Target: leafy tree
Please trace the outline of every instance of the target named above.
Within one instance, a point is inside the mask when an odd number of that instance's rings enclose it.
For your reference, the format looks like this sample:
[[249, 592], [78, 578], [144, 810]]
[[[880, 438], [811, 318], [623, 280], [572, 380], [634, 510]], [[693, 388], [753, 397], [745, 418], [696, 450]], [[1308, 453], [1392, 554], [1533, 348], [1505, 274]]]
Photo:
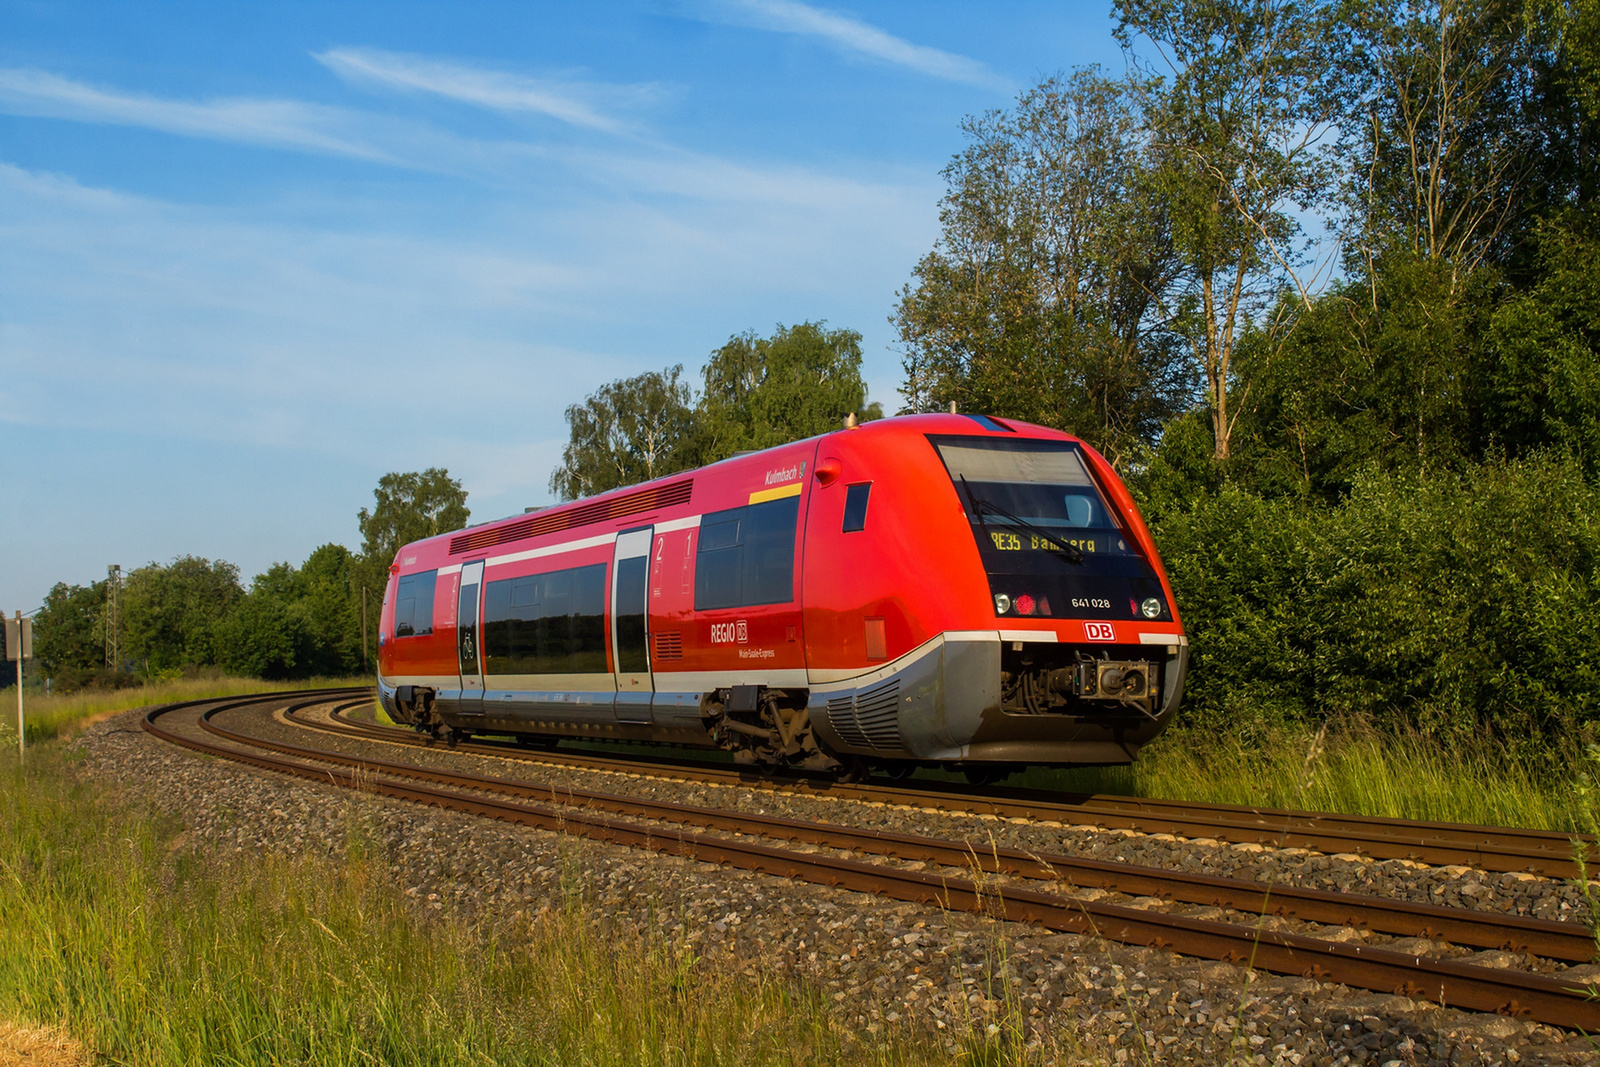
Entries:
[[1050, 78], [1021, 96], [1013, 112], [990, 112], [962, 123], [969, 145], [946, 167], [940, 243], [913, 271], [917, 283], [902, 290], [895, 320], [906, 351], [904, 392], [911, 410], [939, 410], [948, 403], [1061, 428], [1086, 438], [1118, 463], [1134, 445], [1154, 440], [1163, 422], [1185, 406], [1190, 386], [1160, 309], [1178, 271], [1170, 223], [1151, 186], [1158, 160], [1150, 150], [1138, 82], [1112, 80], [1091, 67], [1062, 78]]
[[1164, 163], [1156, 187], [1171, 227], [1172, 244], [1183, 270], [1164, 309], [1187, 348], [1203, 385], [1218, 461], [1228, 459], [1239, 397], [1250, 385], [1239, 381], [1234, 356], [1241, 336], [1256, 327], [1268, 343], [1281, 343], [1295, 319], [1272, 315], [1281, 291], [1290, 285], [1308, 305], [1315, 284], [1302, 275], [1304, 238], [1292, 207], [1317, 207], [1336, 175], [1332, 146], [1342, 114], [1339, 93], [1340, 25], [1321, 0], [1117, 0], [1117, 34], [1127, 50], [1146, 42], [1158, 51], [1162, 70], [1141, 62], [1153, 81], [1149, 120], [1154, 144]]
[[128, 577], [122, 600], [127, 653], [130, 662], [142, 664], [147, 674], [193, 666], [212, 666], [220, 663], [219, 626], [244, 595], [234, 564], [183, 555], [169, 565], [151, 564], [133, 571]]
[[1471, 370], [1481, 362], [1481, 338], [1497, 295], [1489, 271], [1460, 278], [1449, 265], [1397, 249], [1385, 256], [1372, 282], [1357, 278], [1335, 287], [1302, 312], [1294, 334], [1279, 345], [1264, 343], [1259, 334], [1246, 334], [1238, 348], [1239, 367], [1253, 389], [1239, 408], [1229, 477], [1259, 492], [1303, 494], [1336, 500], [1368, 467], [1431, 469], [1451, 466], [1484, 450], [1474, 437], [1472, 413], [1482, 382]]
[[465, 489], [442, 468], [430, 468], [421, 472], [384, 474], [374, 492], [374, 510], [360, 509], [357, 520], [364, 540], [359, 558], [351, 561], [352, 581], [349, 610], [359, 636], [360, 608], [363, 588], [369, 604], [369, 619], [375, 627], [388, 577], [388, 571], [401, 545], [464, 527], [470, 518]]
[[[1359, 0], [1345, 9], [1359, 39], [1362, 67], [1354, 81], [1350, 121], [1366, 128], [1350, 170], [1352, 207], [1359, 234], [1353, 251], [1369, 260], [1393, 248], [1417, 258], [1450, 265], [1450, 298], [1454, 300], [1478, 266], [1503, 260], [1514, 240], [1536, 154], [1542, 149], [1539, 124], [1534, 118], [1537, 91], [1522, 6], [1513, 0]], [[1376, 283], [1378, 270], [1368, 269], [1368, 283]]]
[[383, 476], [374, 492], [376, 504], [371, 512], [363, 507], [358, 514], [359, 526], [364, 539], [363, 554], [366, 559], [387, 567], [403, 544], [464, 527], [471, 515], [466, 503], [467, 491], [442, 468], [430, 468], [420, 473], [391, 473]]
[[549, 487], [565, 501], [644, 481], [693, 465], [687, 446], [693, 423], [690, 386], [680, 381], [681, 363], [660, 372], [648, 372], [601, 386], [582, 403], [569, 406], [565, 413], [570, 435], [561, 463], [552, 473]]
[[85, 675], [101, 670], [105, 661], [104, 611], [106, 599], [105, 581], [82, 586], [57, 583], [46, 597], [43, 605], [34, 617], [35, 653], [40, 669], [51, 676], [60, 677], [66, 672]]
[[[329, 543], [316, 548], [301, 567], [298, 576], [298, 604], [309, 638], [309, 651], [302, 659], [306, 675], [337, 676], [353, 675], [364, 670], [362, 643], [359, 562], [345, 546]], [[381, 591], [377, 599], [369, 599], [369, 655], [375, 647], [377, 623], [382, 604]]]
[[231, 672], [252, 677], [277, 680], [309, 675], [302, 658], [311, 646], [311, 637], [304, 618], [270, 582], [259, 582], [218, 627], [221, 665]]
[[849, 329], [827, 330], [824, 323], [804, 322], [789, 328], [779, 324], [769, 339], [750, 332], [735, 336], [712, 354], [704, 370], [704, 389], [695, 412], [694, 462], [712, 463], [740, 451], [764, 449], [837, 429], [846, 416], [853, 414], [863, 421], [881, 417], [881, 405], [866, 403], [866, 388], [860, 373], [860, 334]]
[[860, 374], [860, 334], [849, 330], [828, 330], [823, 323], [803, 323], [790, 328], [779, 325], [769, 339], [751, 332], [733, 337], [712, 354], [704, 370], [704, 391], [697, 399], [681, 378], [682, 365], [609, 383], [566, 412], [570, 435], [561, 463], [551, 475], [550, 488], [564, 499], [575, 499], [723, 459], [739, 451], [762, 449], [835, 429], [849, 413], [863, 420], [881, 417], [881, 405], [866, 403], [866, 389]]
[[[1555, 83], [1574, 103], [1590, 124], [1600, 122], [1600, 0], [1530, 0], [1527, 7], [1529, 19], [1541, 32], [1541, 42], [1553, 52], [1552, 70]], [[1591, 185], [1580, 191], [1580, 198], [1590, 200], [1598, 191]], [[1588, 147], [1592, 153], [1594, 146], [1591, 136]]]
[[1484, 436], [1517, 453], [1553, 446], [1583, 458], [1592, 473], [1600, 466], [1600, 231], [1595, 219], [1574, 215], [1547, 222], [1541, 229], [1537, 255], [1542, 277], [1495, 312], [1488, 334], [1486, 382], [1489, 394], [1484, 405]]

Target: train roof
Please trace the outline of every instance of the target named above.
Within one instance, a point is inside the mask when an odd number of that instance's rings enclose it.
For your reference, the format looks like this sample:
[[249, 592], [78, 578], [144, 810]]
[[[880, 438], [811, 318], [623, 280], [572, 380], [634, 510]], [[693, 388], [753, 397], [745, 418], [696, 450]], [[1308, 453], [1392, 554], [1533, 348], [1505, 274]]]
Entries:
[[866, 435], [864, 439], [923, 437], [932, 434], [1045, 437], [1060, 440], [1080, 440], [1059, 430], [1015, 420], [976, 414], [938, 413], [889, 416], [755, 451], [739, 453], [719, 461], [591, 496], [481, 523], [410, 543], [402, 548], [425, 546], [437, 548], [447, 540], [449, 555], [468, 553], [481, 545], [501, 544], [687, 503], [694, 477], [733, 464], [760, 464], [761, 458], [809, 441], [818, 441], [845, 433]]

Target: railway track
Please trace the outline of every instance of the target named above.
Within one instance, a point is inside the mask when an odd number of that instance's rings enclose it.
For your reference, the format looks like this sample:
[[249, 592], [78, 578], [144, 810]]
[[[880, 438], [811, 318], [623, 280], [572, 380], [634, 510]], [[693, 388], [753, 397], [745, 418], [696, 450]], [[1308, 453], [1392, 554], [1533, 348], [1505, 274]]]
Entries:
[[[1206, 920], [1110, 904], [1014, 884], [1001, 886], [983, 875], [1005, 875], [1076, 887], [1096, 886], [1224, 907], [1246, 915], [1279, 912], [1308, 922], [1364, 925], [1375, 931], [1440, 937], [1468, 946], [1508, 947], [1553, 960], [1581, 961], [1592, 958], [1594, 946], [1586, 929], [1568, 924], [1336, 894], [1007, 849], [975, 849], [963, 842], [754, 815], [433, 769], [330, 752], [248, 736], [213, 722], [218, 713], [285, 699], [275, 695], [211, 703], [196, 719], [198, 730], [187, 734], [162, 725], [162, 717], [205, 701], [154, 709], [144, 719], [145, 730], [181, 746], [279, 772], [457, 811], [957, 910], [977, 911], [1055, 929], [1363, 987], [1402, 993], [1459, 1007], [1524, 1015], [1563, 1026], [1600, 1030], [1600, 1004], [1581, 983], [1551, 976], [1484, 967], [1230, 922]], [[968, 872], [961, 877], [857, 860], [856, 852], [920, 860]], [[850, 858], [759, 843], [753, 838], [797, 842], [846, 853]], [[296, 709], [331, 702], [325, 691], [296, 701]]]
[[[1406, 859], [1435, 866], [1462, 865], [1492, 872], [1525, 872], [1553, 878], [1575, 878], [1574, 840], [1581, 840], [1594, 860], [1600, 861], [1600, 848], [1593, 836], [1462, 824], [1414, 822], [1407, 820], [1104, 795], [1063, 795], [1024, 790], [977, 789], [952, 783], [929, 784], [915, 788], [874, 783], [847, 783], [822, 777], [770, 776], [722, 764], [627, 759], [574, 752], [529, 751], [506, 744], [479, 743], [458, 744], [459, 750], [593, 770], [664, 774], [676, 779], [825, 795], [924, 809], [1158, 833], [1278, 848], [1298, 847], [1331, 854], [1354, 853], [1378, 859]], [[401, 744], [426, 745], [412, 730], [361, 722], [337, 712], [334, 722], [365, 737]]]

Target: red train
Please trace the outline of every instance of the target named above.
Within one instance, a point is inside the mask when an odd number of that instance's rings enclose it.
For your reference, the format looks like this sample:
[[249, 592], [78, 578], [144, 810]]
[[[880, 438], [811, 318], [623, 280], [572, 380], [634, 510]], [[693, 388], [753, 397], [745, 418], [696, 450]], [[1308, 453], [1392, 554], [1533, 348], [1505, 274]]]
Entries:
[[1159, 555], [1124, 485], [1103, 458], [1083, 442], [1054, 430], [986, 416], [934, 414], [879, 420], [624, 489], [405, 545], [392, 564], [380, 627], [379, 692], [389, 715], [450, 740], [475, 733], [511, 733], [532, 744], [568, 737], [647, 740], [724, 748], [757, 763], [904, 771], [920, 763], [962, 766], [974, 778], [991, 778], [1020, 764], [1125, 764], [1164, 726], [1181, 699], [1188, 648]]

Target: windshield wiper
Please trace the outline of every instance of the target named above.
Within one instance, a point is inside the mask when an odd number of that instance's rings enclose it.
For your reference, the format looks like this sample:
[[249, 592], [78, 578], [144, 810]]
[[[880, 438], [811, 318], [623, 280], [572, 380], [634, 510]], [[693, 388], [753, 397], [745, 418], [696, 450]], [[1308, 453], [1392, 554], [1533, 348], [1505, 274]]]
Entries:
[[980, 527], [985, 536], [989, 536], [983, 514], [987, 511], [1007, 520], [1012, 524], [1036, 535], [1041, 541], [1041, 547], [1076, 565], [1084, 563], [1084, 553], [1079, 547], [1057, 540], [1055, 534], [1019, 518], [1008, 511], [989, 501], [975, 496], [963, 475], [958, 475], [972, 511], [979, 521]]

